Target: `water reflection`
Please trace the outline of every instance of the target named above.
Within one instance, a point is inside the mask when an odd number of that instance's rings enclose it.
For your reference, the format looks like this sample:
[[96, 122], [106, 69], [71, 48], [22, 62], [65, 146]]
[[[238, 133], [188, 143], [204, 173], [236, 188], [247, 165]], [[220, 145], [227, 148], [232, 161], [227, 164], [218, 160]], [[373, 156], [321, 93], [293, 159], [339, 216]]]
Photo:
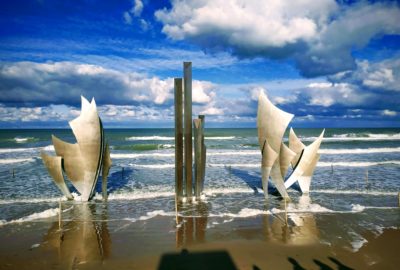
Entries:
[[82, 263], [89, 262], [101, 262], [105, 259], [111, 256], [111, 240], [107, 225], [107, 205], [99, 205], [103, 207], [100, 214], [96, 214], [96, 204], [83, 203], [81, 204], [73, 204], [71, 211], [71, 216], [80, 218], [77, 220], [63, 221], [60, 228], [58, 221], [53, 224], [44, 237], [43, 246], [51, 251], [57, 250], [59, 262], [69, 268]]
[[[314, 214], [309, 212], [301, 212], [301, 209], [308, 209], [311, 204], [311, 198], [307, 195], [302, 195], [299, 199], [298, 205], [291, 203], [288, 208], [289, 210], [287, 216], [285, 212], [276, 213], [273, 215], [269, 215], [263, 216], [263, 223], [265, 240], [281, 242], [294, 245], [306, 245], [320, 242], [319, 241], [319, 229], [318, 229]], [[282, 202], [281, 209], [285, 209], [284, 202]], [[290, 212], [294, 209], [299, 209], [298, 212]]]
[[208, 217], [208, 205], [203, 202], [198, 202], [194, 208], [186, 210], [181, 206], [178, 206], [178, 213], [181, 213], [177, 217], [176, 240], [176, 246], [179, 248], [183, 246], [187, 246], [196, 243], [200, 243], [205, 242], [206, 238], [206, 232]]

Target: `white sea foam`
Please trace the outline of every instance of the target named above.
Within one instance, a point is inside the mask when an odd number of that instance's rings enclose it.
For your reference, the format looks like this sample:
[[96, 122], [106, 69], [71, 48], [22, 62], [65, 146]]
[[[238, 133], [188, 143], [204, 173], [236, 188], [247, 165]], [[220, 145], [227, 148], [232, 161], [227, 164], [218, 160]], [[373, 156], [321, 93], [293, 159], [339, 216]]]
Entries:
[[173, 157], [176, 155], [173, 153], [141, 153], [137, 154], [133, 153], [114, 153], [116, 154], [111, 154], [111, 158], [120, 159], [124, 159], [148, 157], [163, 157], [161, 158], [169, 157]]
[[270, 211], [274, 214], [283, 213], [287, 212], [288, 213], [329, 213], [336, 212], [332, 210], [315, 203], [305, 204], [298, 203], [300, 204], [293, 203], [289, 203], [285, 212], [285, 209], [280, 209], [274, 208]]
[[[367, 162], [369, 161], [361, 162], [319, 162], [316, 167], [329, 167], [334, 166], [343, 167], [365, 167], [381, 165], [400, 165], [400, 161], [397, 160], [387, 161]], [[241, 168], [239, 167], [246, 168], [260, 168], [260, 164], [256, 163], [208, 163], [207, 166], [213, 168], [213, 167], [230, 168]], [[175, 165], [171, 163], [169, 164], [135, 164], [133, 163], [129, 166], [141, 168], [158, 169], [165, 169], [174, 168]]]
[[362, 195], [381, 196], [397, 196], [397, 192], [384, 191], [364, 190], [346, 190], [326, 189], [322, 189], [324, 190], [318, 189], [314, 189], [309, 192], [314, 193], [318, 193], [337, 194], [349, 194], [354, 195], [352, 194]]
[[255, 168], [260, 168], [261, 165], [259, 164], [238, 163], [226, 164], [219, 164], [215, 163], [213, 164], [207, 164], [207, 167], [238, 167]]
[[229, 151], [213, 152], [211, 151], [207, 152], [207, 156], [261, 156], [261, 152], [258, 150], [239, 150], [237, 151]]
[[[324, 136], [323, 141], [383, 141], [400, 140], [400, 133], [394, 134], [365, 134], [361, 137], [354, 133], [350, 133], [348, 134], [335, 134], [331, 137], [325, 137]], [[299, 138], [303, 141], [313, 141], [318, 138], [316, 137], [301, 137]]]
[[41, 150], [48, 151], [55, 151], [54, 146], [53, 145], [49, 145], [47, 146], [46, 146], [42, 148], [41, 149]]
[[[336, 154], [359, 154], [382, 153], [396, 153], [400, 152], [400, 147], [395, 147], [393, 148], [376, 148], [354, 149], [320, 149], [319, 152], [321, 154], [335, 155]], [[153, 157], [163, 157], [161, 158], [170, 157], [174, 157], [175, 154], [171, 152], [172, 153], [117, 153], [111, 154], [111, 157], [117, 159], [128, 159], [132, 158]], [[261, 156], [260, 150], [238, 150], [236, 151], [208, 151], [206, 156]], [[164, 146], [163, 146], [163, 148], [169, 148]], [[241, 166], [247, 166], [242, 164], [241, 164]], [[1, 148], [0, 151], [1, 154]], [[252, 167], [252, 165], [249, 166]]]
[[14, 140], [15, 142], [20, 143], [24, 143], [30, 140], [32, 140], [35, 138], [31, 137], [15, 137]]
[[242, 188], [238, 187], [238, 188], [227, 187], [224, 187], [220, 188], [206, 189], [205, 188], [204, 193], [206, 196], [212, 196], [218, 194], [226, 194], [243, 193], [254, 193], [254, 190], [248, 187]]
[[30, 151], [34, 151], [38, 148], [2, 148], [4, 149], [0, 149], [0, 153], [6, 153], [23, 152]]
[[6, 148], [0, 149], [0, 154], [5, 153], [25, 152], [33, 152], [43, 150], [50, 151], [54, 151], [54, 147], [51, 145], [43, 147], [21, 148]]
[[160, 136], [131, 136], [133, 137], [129, 137], [125, 138], [125, 140], [130, 141], [136, 141], [141, 140], [139, 141], [146, 140], [159, 140], [157, 141], [164, 140], [174, 140], [174, 137]]
[[318, 152], [321, 154], [361, 154], [380, 153], [395, 153], [400, 152], [400, 147], [395, 147], [393, 148], [375, 148], [355, 149], [320, 149]]
[[16, 163], [31, 162], [35, 160], [32, 158], [12, 158], [10, 159], [0, 159], [0, 164], [12, 164]]
[[318, 162], [317, 167], [328, 167], [332, 166], [349, 167], [366, 167], [380, 165], [400, 165], [400, 161], [396, 160], [391, 160], [393, 161], [384, 161], [370, 162], [364, 161], [366, 162]]
[[398, 207], [380, 206], [365, 206], [358, 204], [352, 204], [352, 212], [361, 212], [367, 209], [379, 209], [383, 210], [398, 209]]
[[244, 208], [237, 213], [232, 213], [228, 212], [222, 213], [213, 214], [209, 214], [210, 217], [225, 217], [238, 218], [253, 217], [251, 216], [266, 215], [271, 214], [271, 212], [267, 210], [268, 211], [258, 209]]
[[9, 221], [0, 220], [0, 226], [3, 225], [11, 224], [16, 223], [20, 223], [27, 222], [39, 219], [42, 219], [55, 216], [58, 215], [59, 211], [59, 208], [50, 208], [52, 209], [48, 209], [41, 212], [35, 213], [32, 214], [21, 218]]
[[155, 191], [151, 190], [149, 191], [139, 191], [131, 192], [117, 193], [113, 193], [109, 194], [108, 199], [109, 200], [131, 200], [148, 199], [164, 197], [172, 197], [176, 194], [172, 191]]
[[[166, 141], [171, 141], [176, 139], [174, 137], [164, 136], [131, 136], [133, 137], [129, 137], [125, 138], [125, 140], [130, 141], [145, 141], [149, 140], [154, 141], [161, 141], [165, 140]], [[214, 137], [205, 137], [206, 140], [229, 140], [237, 138], [234, 136], [216, 136]]]
[[[360, 248], [362, 248], [363, 245], [368, 242], [366, 239], [361, 236], [357, 234], [356, 238], [355, 240], [351, 242], [353, 252], [357, 252]], [[354, 233], [353, 235], [355, 235]]]
[[130, 164], [130, 166], [140, 168], [157, 169], [166, 169], [173, 168], [176, 166], [173, 164]]
[[177, 214], [174, 212], [166, 212], [162, 210], [155, 210], [153, 211], [145, 213], [147, 214], [138, 218], [124, 218], [124, 220], [129, 221], [135, 223], [133, 222], [140, 221], [145, 221], [153, 218], [157, 216], [174, 216]]
[[206, 140], [231, 140], [237, 138], [234, 136], [222, 136], [218, 137], [205, 137]]

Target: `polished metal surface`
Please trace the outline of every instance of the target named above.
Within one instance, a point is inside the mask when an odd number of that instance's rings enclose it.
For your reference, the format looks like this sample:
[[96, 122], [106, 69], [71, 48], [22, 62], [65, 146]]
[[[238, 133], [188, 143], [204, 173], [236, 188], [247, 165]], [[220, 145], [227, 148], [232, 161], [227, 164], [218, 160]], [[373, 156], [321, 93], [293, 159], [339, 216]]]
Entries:
[[[109, 148], [104, 146], [104, 133], [101, 120], [98, 115], [96, 105], [94, 98], [90, 103], [83, 97], [81, 97], [82, 103], [81, 115], [69, 123], [78, 143], [73, 144], [65, 142], [53, 135], [52, 139], [57, 157], [60, 161], [60, 165], [71, 182], [81, 195], [81, 201], [89, 201], [94, 195], [94, 191], [100, 171], [103, 170], [103, 196], [105, 194], [109, 169], [112, 163], [110, 157]], [[60, 174], [53, 173], [49, 171], [56, 183], [60, 183]], [[49, 168], [49, 156], [42, 154], [43, 161], [47, 168]], [[62, 190], [64, 195], [67, 194]]]
[[46, 154], [43, 152], [41, 152], [41, 157], [45, 165], [57, 186], [60, 190], [67, 198], [68, 199], [73, 199], [73, 197], [70, 192], [67, 186], [66, 186], [62, 172], [62, 158], [58, 156], [50, 156]]
[[[301, 189], [303, 193], [308, 193], [313, 173], [319, 158], [318, 152], [323, 136], [324, 130], [317, 140], [308, 146], [306, 146], [301, 142], [292, 129], [290, 129], [289, 138], [289, 147], [284, 144], [282, 140], [287, 127], [294, 115], [281, 110], [274, 105], [272, 103], [262, 91], [259, 96], [257, 117], [258, 137], [260, 149], [262, 153], [261, 167], [262, 177], [262, 181], [265, 197], [267, 197], [268, 180], [271, 178], [271, 180], [282, 197], [288, 200], [289, 196], [286, 190], [298, 180]], [[285, 182], [285, 179], [288, 168], [291, 163], [293, 171]]]

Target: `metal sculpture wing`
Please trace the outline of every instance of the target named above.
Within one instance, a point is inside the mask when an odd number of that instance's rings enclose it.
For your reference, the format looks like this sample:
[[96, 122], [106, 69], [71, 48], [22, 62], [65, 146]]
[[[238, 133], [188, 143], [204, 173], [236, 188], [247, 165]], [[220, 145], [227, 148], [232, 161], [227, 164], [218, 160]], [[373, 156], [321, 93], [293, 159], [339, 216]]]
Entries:
[[[72, 184], [79, 192], [83, 201], [88, 201], [93, 197], [95, 188], [101, 168], [103, 172], [103, 196], [106, 196], [104, 190], [104, 183], [107, 183], [108, 172], [111, 165], [110, 153], [108, 147], [104, 147], [104, 133], [101, 120], [98, 115], [95, 100], [93, 98], [90, 104], [84, 97], [81, 97], [82, 103], [82, 107], [80, 116], [69, 122], [69, 124], [78, 143], [73, 144], [65, 142], [53, 135], [52, 139], [57, 157], [51, 157], [42, 152], [42, 158], [46, 167], [62, 192], [69, 199], [73, 198], [65, 184], [60, 168], [62, 168], [65, 173], [70, 180]], [[56, 162], [50, 162], [52, 159], [59, 160], [60, 167], [55, 166]]]
[[[285, 198], [290, 198], [286, 190], [297, 180], [303, 193], [308, 193], [313, 171], [319, 159], [319, 154], [317, 153], [323, 137], [324, 131], [321, 134], [318, 139], [309, 146], [305, 146], [298, 138], [292, 129], [290, 130], [289, 141], [289, 147], [284, 144], [282, 140], [287, 126], [294, 116], [277, 108], [267, 97], [262, 91], [259, 96], [257, 117], [258, 137], [262, 158], [261, 165], [262, 181], [265, 197], [268, 195], [268, 180], [271, 179], [281, 196]], [[293, 170], [290, 176], [285, 180], [286, 173], [291, 163]]]

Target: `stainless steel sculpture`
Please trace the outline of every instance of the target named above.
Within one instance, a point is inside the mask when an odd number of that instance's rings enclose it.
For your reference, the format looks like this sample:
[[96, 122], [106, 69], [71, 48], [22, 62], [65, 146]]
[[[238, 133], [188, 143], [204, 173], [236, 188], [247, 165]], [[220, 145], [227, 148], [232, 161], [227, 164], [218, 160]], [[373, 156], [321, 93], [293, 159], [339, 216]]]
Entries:
[[69, 122], [69, 124], [75, 136], [77, 143], [73, 144], [65, 142], [53, 135], [52, 139], [57, 157], [53, 157], [48, 155], [43, 152], [41, 154], [43, 161], [53, 179], [62, 192], [68, 199], [73, 199], [65, 183], [62, 171], [63, 170], [73, 185], [81, 195], [82, 201], [88, 201], [93, 197], [95, 188], [100, 171], [102, 169], [103, 187], [103, 197], [106, 198], [106, 189], [108, 172], [111, 165], [110, 153], [107, 145], [104, 144], [104, 134], [101, 120], [98, 115], [95, 100], [93, 98], [90, 104], [84, 97], [81, 97], [82, 103], [82, 107], [80, 116]]
[[[266, 199], [268, 195], [268, 180], [271, 179], [281, 196], [286, 199], [290, 197], [285, 190], [298, 180], [301, 189], [304, 194], [308, 192], [313, 172], [319, 158], [318, 150], [321, 143], [324, 131], [321, 134], [318, 139], [309, 146], [305, 146], [297, 137], [291, 128], [289, 139], [289, 147], [283, 143], [283, 136], [288, 125], [294, 115], [283, 111], [276, 107], [272, 103], [262, 91], [259, 96], [257, 117], [258, 137], [260, 148], [262, 155], [261, 167], [262, 177], [262, 184]], [[286, 173], [291, 163], [293, 170], [290, 176], [285, 180]]]

